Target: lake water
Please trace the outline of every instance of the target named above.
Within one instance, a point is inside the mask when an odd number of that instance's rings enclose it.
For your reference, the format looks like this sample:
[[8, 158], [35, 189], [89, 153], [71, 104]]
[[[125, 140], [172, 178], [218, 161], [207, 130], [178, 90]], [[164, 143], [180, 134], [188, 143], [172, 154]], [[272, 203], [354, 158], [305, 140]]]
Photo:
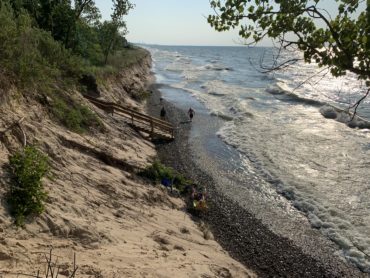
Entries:
[[[366, 87], [352, 75], [336, 79], [312, 64], [298, 63], [280, 72], [263, 72], [261, 65], [268, 67], [272, 65], [273, 49], [269, 48], [234, 47], [144, 46], [152, 53], [154, 70], [158, 83], [162, 84], [162, 95], [185, 109], [192, 106], [196, 113], [194, 123], [200, 113], [214, 118], [214, 124], [210, 127], [208, 122], [193, 124], [192, 141], [204, 143], [194, 145], [199, 160], [208, 160], [204, 163], [209, 165], [209, 172], [221, 180], [225, 191], [230, 192], [241, 202], [246, 201], [255, 213], [275, 227], [284, 226], [273, 216], [269, 216], [268, 210], [284, 213], [286, 217], [306, 217], [312, 227], [340, 246], [341, 255], [365, 272], [370, 272], [370, 129], [349, 128], [362, 125], [370, 118], [370, 99], [365, 100], [359, 108], [358, 113], [364, 120], [358, 118], [349, 123], [351, 117], [332, 106], [345, 110], [365, 93]], [[298, 53], [288, 53], [282, 58], [299, 57]], [[335, 113], [337, 120], [324, 118], [329, 113]]]

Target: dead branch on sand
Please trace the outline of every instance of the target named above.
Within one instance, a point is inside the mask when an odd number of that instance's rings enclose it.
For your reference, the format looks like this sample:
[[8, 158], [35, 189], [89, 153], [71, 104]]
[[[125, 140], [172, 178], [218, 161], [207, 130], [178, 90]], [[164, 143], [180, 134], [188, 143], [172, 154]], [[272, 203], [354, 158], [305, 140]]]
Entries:
[[27, 144], [27, 138], [25, 133], [21, 125], [21, 123], [25, 118], [26, 117], [22, 117], [21, 119], [13, 123], [4, 130], [2, 131], [0, 131], [0, 141], [5, 134], [5, 133], [14, 128], [18, 127], [22, 134], [22, 138], [23, 146], [25, 147]]
[[58, 256], [53, 256], [57, 258], [54, 262], [53, 258], [52, 250], [51, 248], [49, 254], [43, 253], [45, 257], [47, 265], [46, 266], [46, 273], [44, 274], [40, 274], [40, 270], [38, 270], [36, 274], [17, 273], [7, 272], [1, 272], [0, 270], [0, 277], [2, 277], [1, 274], [14, 275], [17, 277], [23, 277], [44, 278], [58, 278], [58, 275], [61, 274], [68, 277], [69, 278], [75, 278], [76, 272], [77, 274], [78, 267], [76, 264], [76, 254], [74, 253], [73, 263], [72, 270], [65, 269], [61, 270], [62, 265], [58, 264]]

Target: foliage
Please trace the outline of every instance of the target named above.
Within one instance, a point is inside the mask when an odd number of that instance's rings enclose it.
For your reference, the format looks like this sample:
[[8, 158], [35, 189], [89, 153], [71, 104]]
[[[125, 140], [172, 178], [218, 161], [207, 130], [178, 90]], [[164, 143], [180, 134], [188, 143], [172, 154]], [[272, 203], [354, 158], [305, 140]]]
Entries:
[[143, 90], [139, 90], [141, 91], [130, 92], [131, 97], [137, 101], [140, 102], [142, 102], [149, 98], [151, 94], [147, 91]]
[[157, 183], [161, 182], [163, 178], [166, 178], [172, 182], [175, 188], [177, 188], [180, 192], [181, 193], [186, 193], [187, 188], [192, 182], [184, 177], [184, 176], [178, 173], [173, 169], [171, 167], [167, 167], [157, 161], [156, 161], [151, 165], [149, 166], [141, 172], [138, 174], [141, 176], [147, 178], [156, 183]]
[[[32, 33], [42, 31], [58, 42], [62, 48], [68, 49], [73, 53], [86, 59], [90, 64], [100, 66], [106, 64], [108, 56], [116, 50], [126, 47], [127, 43], [124, 36], [127, 32], [126, 26], [124, 18], [133, 7], [129, 0], [113, 0], [113, 8], [112, 19], [103, 23], [99, 21], [101, 17], [100, 12], [93, 0], [77, 0], [73, 1], [67, 0], [54, 1], [44, 0], [5, 0], [0, 2], [0, 12], [7, 12], [9, 17], [13, 22], [13, 27], [19, 25], [19, 17], [28, 17], [27, 28], [32, 29]], [[12, 39], [17, 39], [19, 34], [15, 36], [5, 36], [5, 42]], [[29, 32], [31, 38], [35, 37], [34, 41], [37, 42], [38, 38]]]
[[47, 194], [44, 190], [41, 180], [49, 171], [48, 157], [33, 146], [27, 146], [21, 151], [19, 151], [10, 157], [10, 166], [13, 176], [13, 181], [11, 185], [8, 200], [11, 210], [12, 215], [15, 217], [15, 221], [17, 225], [23, 225], [25, 217], [33, 214], [38, 215], [42, 213], [44, 209], [44, 202], [47, 197]]
[[174, 178], [174, 171], [172, 168], [164, 166], [164, 165], [157, 161], [154, 161], [154, 163], [141, 172], [140, 175], [149, 179], [153, 181], [154, 182], [160, 182], [163, 178], [167, 178], [171, 180]]
[[107, 64], [108, 55], [114, 50], [115, 50], [117, 46], [117, 42], [122, 41], [121, 39], [127, 32], [126, 24], [124, 20], [123, 21], [124, 16], [128, 14], [129, 10], [131, 10], [134, 6], [127, 0], [113, 0], [113, 13], [111, 16], [112, 21], [104, 21], [100, 28], [101, 39], [101, 43], [105, 58], [104, 60], [104, 64]]
[[[337, 9], [337, 15], [332, 16], [319, 5], [324, 1], [295, 0], [275, 1], [265, 0], [212, 0], [211, 5], [216, 11], [216, 15], [209, 15], [208, 21], [217, 31], [224, 31], [233, 28], [239, 28], [239, 35], [252, 43], [256, 43], [267, 37], [278, 40], [283, 48], [289, 48], [293, 47], [303, 52], [305, 61], [309, 63], [315, 61], [320, 66], [328, 66], [334, 76], [344, 75], [348, 71], [355, 73], [359, 79], [370, 80], [370, 2], [359, 1], [337, 0], [330, 4]], [[367, 10], [363, 7], [367, 5]]]
[[117, 74], [124, 69], [129, 67], [134, 64], [138, 63], [141, 60], [148, 56], [148, 52], [142, 48], [134, 47], [129, 46], [120, 50], [115, 51], [114, 53], [110, 55], [107, 61], [107, 65], [103, 67], [91, 66], [89, 67], [89, 71], [96, 76], [99, 81], [99, 84], [104, 83], [105, 78], [111, 75]]
[[99, 118], [86, 106], [82, 105], [78, 103], [72, 99], [68, 99], [62, 94], [58, 96], [54, 94], [51, 96], [53, 100], [51, 106], [51, 110], [52, 114], [56, 117], [56, 119], [69, 129], [73, 131], [78, 133], [82, 133], [86, 131], [91, 128], [101, 128], [102, 124]]
[[[116, 73], [123, 68], [143, 57], [144, 51], [128, 47], [127, 42], [117, 29], [109, 34], [114, 37], [114, 43], [107, 55], [103, 51], [105, 44], [102, 35], [101, 24], [98, 20], [99, 12], [92, 0], [76, 0], [74, 7], [69, 0], [54, 1], [40, 0], [5, 0], [0, 2], [0, 21], [2, 25], [0, 29], [0, 63], [1, 73], [14, 83], [22, 94], [28, 97], [32, 94], [46, 95], [52, 99], [50, 110], [56, 119], [70, 129], [77, 132], [83, 132], [92, 127], [101, 127], [101, 123], [94, 113], [84, 106], [77, 103], [75, 99], [68, 95], [67, 91], [71, 91], [71, 87], [75, 89], [79, 87], [78, 80], [85, 74], [95, 73], [104, 75], [108, 73]], [[119, 26], [124, 25], [123, 16], [125, 12], [124, 7], [132, 9], [132, 5], [124, 6], [129, 1], [118, 1], [117, 6], [122, 5], [121, 14], [116, 11], [115, 18], [119, 22]], [[101, 80], [105, 77], [96, 76]], [[63, 91], [59, 88], [68, 88]], [[107, 35], [106, 40], [111, 39]], [[106, 61], [107, 65], [103, 67]]]
[[99, 33], [100, 44], [102, 48], [102, 50], [104, 54], [104, 64], [107, 64], [108, 55], [112, 53], [116, 39], [117, 39], [117, 31], [118, 27], [115, 25], [113, 21], [104, 21], [99, 27], [100, 32]]
[[124, 48], [115, 52], [108, 60], [108, 65], [110, 65], [117, 69], [119, 71], [120, 71], [125, 68], [127, 68], [137, 63], [145, 57], [148, 56], [148, 52], [145, 50], [141, 48], [137, 48], [127, 47], [129, 48]]
[[75, 57], [58, 42], [53, 39], [49, 33], [38, 28], [32, 27], [32, 20], [27, 13], [21, 12], [15, 17], [9, 5], [2, 3], [0, 10], [0, 22], [2, 22], [2, 27], [0, 30], [0, 64], [4, 71], [16, 81], [19, 88], [26, 88], [45, 89], [45, 87], [51, 87], [55, 80], [65, 79], [69, 77], [72, 78], [79, 75], [82, 70], [83, 62]]
[[75, 54], [80, 56], [86, 60], [92, 65], [99, 66], [103, 66], [104, 56], [101, 43], [99, 37], [100, 36], [99, 31], [97, 27], [93, 27], [93, 28], [84, 22], [79, 22], [76, 27], [77, 34], [75, 38], [73, 50]]
[[200, 216], [208, 210], [207, 197], [206, 189], [201, 186], [196, 184], [182, 175], [180, 174], [170, 167], [167, 167], [157, 161], [156, 161], [138, 174], [141, 176], [147, 178], [155, 183], [159, 183], [164, 179], [171, 181], [173, 187], [177, 189], [184, 198], [185, 199], [187, 211], [195, 216]]

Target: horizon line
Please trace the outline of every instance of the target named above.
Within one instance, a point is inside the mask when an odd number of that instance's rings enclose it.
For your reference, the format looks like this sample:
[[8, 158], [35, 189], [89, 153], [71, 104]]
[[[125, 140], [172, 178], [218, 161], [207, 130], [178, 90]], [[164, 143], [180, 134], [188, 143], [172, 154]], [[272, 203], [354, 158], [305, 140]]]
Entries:
[[243, 48], [241, 47], [250, 48], [263, 48], [272, 47], [274, 46], [258, 45], [242, 45], [244, 44], [236, 45], [212, 45], [198, 44], [200, 45], [192, 44], [167, 44], [153, 43], [135, 42], [131, 42], [129, 43], [142, 45], [161, 46], [176, 46], [195, 47], [238, 47]]

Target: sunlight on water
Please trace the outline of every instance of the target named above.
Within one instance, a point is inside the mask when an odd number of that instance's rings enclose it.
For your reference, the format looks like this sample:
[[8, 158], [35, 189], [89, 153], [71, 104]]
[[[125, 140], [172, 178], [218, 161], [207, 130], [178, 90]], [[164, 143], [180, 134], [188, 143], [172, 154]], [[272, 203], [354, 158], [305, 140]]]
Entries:
[[[304, 212], [311, 225], [340, 246], [343, 256], [358, 266], [361, 270], [370, 272], [370, 133], [368, 129], [352, 129], [347, 126], [349, 116], [341, 111], [360, 98], [364, 91], [364, 85], [352, 75], [336, 79], [326, 75], [316, 75], [320, 70], [313, 65], [297, 64], [283, 72], [271, 73], [262, 73], [257, 70], [260, 57], [264, 53], [271, 53], [271, 49], [266, 48], [218, 47], [149, 47], [155, 62], [154, 69], [161, 83], [165, 83], [174, 90], [182, 90], [192, 96], [205, 105], [210, 115], [215, 116], [224, 121], [218, 132], [223, 141], [237, 149], [241, 157], [234, 157], [232, 165], [236, 169], [231, 169], [224, 175], [246, 175], [246, 179], [254, 179], [262, 185], [262, 180], [271, 181], [264, 193], [273, 195], [272, 191], [277, 192], [291, 203], [297, 209]], [[363, 117], [370, 119], [370, 100], [366, 100], [358, 111]], [[228, 163], [225, 152], [213, 154], [213, 159], [227, 168]], [[324, 115], [338, 120], [327, 119]]]

